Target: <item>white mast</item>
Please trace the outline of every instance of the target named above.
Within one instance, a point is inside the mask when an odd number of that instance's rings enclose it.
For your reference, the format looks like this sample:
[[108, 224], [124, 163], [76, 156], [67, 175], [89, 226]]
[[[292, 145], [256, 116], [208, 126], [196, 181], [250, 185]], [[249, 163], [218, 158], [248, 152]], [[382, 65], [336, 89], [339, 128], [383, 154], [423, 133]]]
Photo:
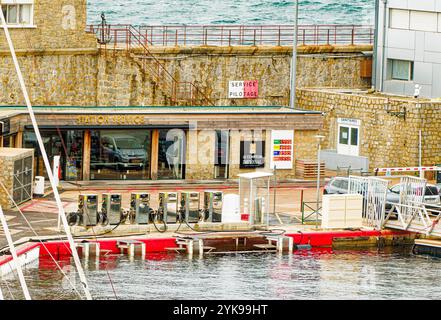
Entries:
[[[26, 300], [31, 300], [31, 297], [28, 289], [18, 257], [15, 248], [10, 232], [8, 227], [7, 222], [5, 217], [1, 205], [0, 207], [0, 218], [3, 228], [9, 247], [10, 252], [13, 258], [13, 261], [15, 265], [15, 268], [17, 271], [20, 283]], [[0, 292], [0, 299], [2, 299], [1, 294]]]
[[0, 3], [0, 17], [1, 21], [9, 47], [14, 64], [20, 84], [29, 113], [29, 114], [44, 162], [47, 174], [51, 184], [58, 209], [58, 213], [61, 220], [69, 242], [73, 258], [80, 277], [87, 300], [93, 300], [89, 290], [87, 282], [72, 235], [70, 232], [69, 226], [66, 218], [65, 213], [61, 200], [52, 172], [50, 164], [44, 145], [30, 100], [20, 68], [13, 44], [10, 35]]

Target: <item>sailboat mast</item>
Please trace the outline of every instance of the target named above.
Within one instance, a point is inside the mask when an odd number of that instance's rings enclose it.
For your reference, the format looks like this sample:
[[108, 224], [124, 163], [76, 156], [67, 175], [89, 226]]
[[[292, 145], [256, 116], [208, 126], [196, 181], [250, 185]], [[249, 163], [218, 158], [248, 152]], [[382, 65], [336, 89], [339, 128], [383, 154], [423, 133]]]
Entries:
[[21, 266], [15, 248], [9, 228], [4, 214], [1, 205], [0, 207], [0, 218], [3, 229], [8, 243], [10, 253], [11, 253], [19, 279], [20, 284], [21, 286], [26, 300], [31, 300], [31, 297], [27, 286]]
[[72, 235], [70, 229], [61, 200], [61, 198], [53, 176], [50, 164], [40, 132], [30, 100], [20, 67], [18, 61], [6, 21], [0, 3], [0, 21], [2, 25], [11, 54], [22, 91], [33, 127], [38, 143], [46, 170], [53, 192], [58, 209], [59, 218], [61, 219], [70, 247], [75, 264], [80, 277], [87, 300], [93, 300], [89, 290], [87, 282]]

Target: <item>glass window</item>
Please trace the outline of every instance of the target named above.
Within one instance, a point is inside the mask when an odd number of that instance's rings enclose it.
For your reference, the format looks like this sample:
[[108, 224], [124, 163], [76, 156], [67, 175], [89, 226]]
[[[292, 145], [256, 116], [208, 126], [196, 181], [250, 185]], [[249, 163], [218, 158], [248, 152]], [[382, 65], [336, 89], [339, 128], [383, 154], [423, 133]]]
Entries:
[[151, 130], [93, 130], [91, 134], [91, 180], [141, 180], [150, 179], [150, 174], [151, 134]]
[[[60, 162], [61, 174], [61, 179], [71, 181], [82, 180], [83, 144], [83, 131], [79, 130], [70, 130], [68, 131], [42, 131], [41, 133], [43, 142], [51, 165], [52, 165], [55, 156], [61, 156]], [[26, 131], [23, 136], [25, 148], [30, 148], [35, 150], [34, 167], [35, 176], [44, 176], [48, 178], [43, 160], [34, 131]]]
[[353, 146], [357, 146], [358, 144], [358, 135], [359, 129], [357, 128], [351, 128], [351, 145]]
[[21, 4], [17, 3], [17, 4], [7, 4], [2, 5], [2, 10], [7, 24], [22, 24], [27, 25], [31, 24], [32, 20], [33, 4]]
[[186, 135], [185, 131], [178, 129], [171, 130], [159, 130], [159, 143], [158, 166], [158, 179], [180, 180], [185, 178], [185, 166], [186, 144]]
[[220, 178], [224, 179], [228, 178], [229, 152], [229, 145], [230, 135], [228, 130], [216, 130], [215, 153], [215, 177], [216, 179]]
[[18, 23], [18, 5], [8, 5], [7, 8], [8, 13], [7, 14], [7, 23], [14, 24]]
[[349, 128], [347, 127], [340, 127], [340, 131], [339, 142], [341, 144], [349, 145]]
[[392, 59], [391, 61], [390, 59], [391, 69], [391, 79], [396, 80], [410, 81], [413, 80], [413, 62], [409, 61], [401, 60], [396, 60]]
[[31, 16], [32, 6], [30, 5], [20, 5], [20, 16], [19, 16], [21, 25], [22, 24], [30, 24], [31, 22]]

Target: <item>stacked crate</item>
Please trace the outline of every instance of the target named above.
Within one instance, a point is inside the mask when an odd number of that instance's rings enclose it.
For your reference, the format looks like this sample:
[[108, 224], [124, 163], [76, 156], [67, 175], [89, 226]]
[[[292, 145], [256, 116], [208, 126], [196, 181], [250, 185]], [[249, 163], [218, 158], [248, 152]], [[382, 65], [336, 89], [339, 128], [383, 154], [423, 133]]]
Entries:
[[[317, 176], [318, 162], [313, 160], [304, 160], [298, 159], [300, 160], [296, 160], [296, 176], [301, 179], [317, 179]], [[325, 163], [321, 161], [320, 169], [320, 173], [322, 178], [325, 176]]]
[[[34, 149], [0, 148], [0, 180], [3, 184], [0, 184], [0, 206], [4, 209], [9, 209], [13, 207], [13, 203], [10, 199], [9, 195], [12, 195], [16, 203], [20, 204], [32, 199], [33, 179], [33, 165]], [[3, 186], [7, 189], [6, 193]]]

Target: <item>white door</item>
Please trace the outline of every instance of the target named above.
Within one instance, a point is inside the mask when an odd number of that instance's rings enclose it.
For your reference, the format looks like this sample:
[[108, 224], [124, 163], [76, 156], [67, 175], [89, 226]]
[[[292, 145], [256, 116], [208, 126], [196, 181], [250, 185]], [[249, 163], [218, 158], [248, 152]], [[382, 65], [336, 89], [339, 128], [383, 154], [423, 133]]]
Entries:
[[352, 126], [343, 124], [339, 124], [338, 129], [338, 137], [337, 146], [338, 144], [337, 152], [340, 154], [355, 156], [359, 156], [359, 143], [360, 137], [359, 139], [360, 127], [358, 126]]

